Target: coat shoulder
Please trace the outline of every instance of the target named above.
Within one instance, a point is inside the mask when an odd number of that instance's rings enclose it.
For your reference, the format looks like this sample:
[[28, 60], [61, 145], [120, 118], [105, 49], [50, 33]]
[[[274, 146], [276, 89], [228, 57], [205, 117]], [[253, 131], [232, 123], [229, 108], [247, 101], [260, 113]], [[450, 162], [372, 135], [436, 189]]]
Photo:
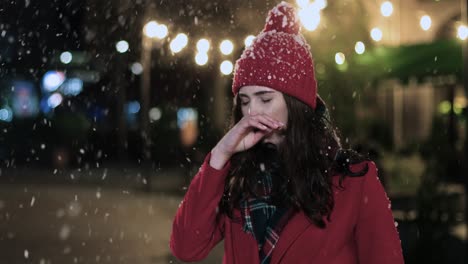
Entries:
[[361, 162], [353, 164], [350, 164], [349, 169], [350, 175], [345, 174], [341, 173], [334, 175], [333, 180], [334, 184], [339, 184], [340, 179], [343, 177], [342, 186], [346, 188], [347, 186], [354, 185], [361, 185], [366, 179], [371, 178], [378, 177], [378, 168], [373, 160], [366, 160]]

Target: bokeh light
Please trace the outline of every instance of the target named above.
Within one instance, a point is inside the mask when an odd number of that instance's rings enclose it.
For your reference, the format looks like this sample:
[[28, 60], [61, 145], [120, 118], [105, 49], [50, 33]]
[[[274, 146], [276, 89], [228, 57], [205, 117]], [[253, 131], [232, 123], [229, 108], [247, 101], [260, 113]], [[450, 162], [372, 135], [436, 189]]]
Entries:
[[62, 85], [65, 80], [65, 75], [63, 72], [55, 71], [50, 71], [46, 72], [43, 78], [42, 83], [43, 89], [48, 92], [53, 92], [59, 88], [61, 84]]
[[202, 53], [207, 53], [210, 47], [210, 42], [206, 39], [203, 38], [201, 39], [197, 42], [197, 50]]
[[73, 57], [72, 56], [71, 52], [67, 51], [66, 52], [62, 52], [60, 56], [60, 61], [64, 64], [69, 64], [72, 60]]
[[208, 62], [208, 57], [207, 53], [198, 52], [195, 57], [195, 61], [198, 65], [202, 66], [207, 64], [206, 63]]
[[380, 9], [383, 16], [388, 17], [392, 15], [393, 11], [393, 5], [390, 1], [386, 1], [384, 2], [383, 2]]
[[188, 42], [188, 38], [186, 34], [182, 33], [180, 33], [172, 40], [170, 44], [170, 48], [172, 52], [177, 53], [187, 46]]
[[227, 40], [223, 40], [220, 45], [220, 50], [222, 54], [227, 55], [231, 54], [233, 52], [234, 46], [232, 42], [233, 41]]
[[131, 68], [132, 73], [136, 75], [140, 75], [143, 71], [143, 66], [138, 62], [136, 62], [132, 64], [130, 70]]
[[50, 108], [55, 108], [61, 104], [63, 100], [63, 96], [61, 94], [57, 93], [54, 93], [48, 98], [47, 103]]
[[341, 52], [339, 52], [335, 54], [335, 61], [338, 65], [342, 65], [345, 61], [345, 55]]
[[383, 34], [381, 30], [377, 27], [376, 27], [371, 30], [371, 37], [373, 40], [378, 42], [378, 41], [382, 40]]
[[245, 46], [247, 47], [253, 44], [253, 42], [255, 38], [255, 36], [251, 35], [250, 35], [246, 37], [244, 41]]
[[313, 31], [317, 28], [320, 23], [320, 10], [317, 5], [310, 5], [300, 10], [299, 9], [298, 15], [301, 22], [305, 29], [309, 31]]
[[462, 40], [466, 40], [468, 37], [468, 27], [465, 25], [460, 25], [459, 27], [458, 25], [457, 32], [457, 37]]
[[224, 75], [228, 75], [232, 73], [233, 69], [233, 65], [231, 61], [226, 60], [222, 62], [220, 66], [220, 70]]
[[355, 48], [355, 52], [358, 54], [363, 54], [365, 51], [365, 44], [363, 42], [359, 41], [357, 43], [356, 41]]
[[423, 30], [426, 31], [430, 29], [432, 22], [431, 18], [429, 17], [431, 16], [425, 15], [421, 17], [420, 21], [420, 25]]
[[127, 41], [123, 40], [122, 40], [116, 43], [116, 50], [120, 53], [124, 53], [128, 51], [129, 47], [129, 43]]

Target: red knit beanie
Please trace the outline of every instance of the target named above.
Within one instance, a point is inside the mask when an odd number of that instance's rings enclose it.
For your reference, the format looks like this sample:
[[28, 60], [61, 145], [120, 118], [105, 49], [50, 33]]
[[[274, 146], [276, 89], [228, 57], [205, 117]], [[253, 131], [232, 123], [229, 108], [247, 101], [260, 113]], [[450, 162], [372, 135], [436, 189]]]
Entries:
[[313, 61], [312, 56], [309, 50], [309, 46], [303, 37], [299, 32], [300, 26], [294, 7], [285, 2], [282, 2], [269, 12], [264, 29], [255, 39], [251, 45], [245, 49], [240, 58], [237, 60], [234, 73], [232, 89], [234, 95], [236, 95], [241, 87], [251, 85], [266, 86], [294, 97], [300, 100], [315, 109], [316, 105], [317, 89], [317, 83], [315, 79]]

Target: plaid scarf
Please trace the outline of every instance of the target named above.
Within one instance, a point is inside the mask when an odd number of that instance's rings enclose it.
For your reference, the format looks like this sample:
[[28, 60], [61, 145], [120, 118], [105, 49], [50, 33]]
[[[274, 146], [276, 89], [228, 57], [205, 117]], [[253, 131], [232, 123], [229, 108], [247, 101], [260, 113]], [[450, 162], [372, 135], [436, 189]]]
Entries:
[[245, 197], [241, 202], [240, 208], [241, 206], [242, 219], [244, 220], [243, 227], [244, 232], [252, 234], [256, 240], [258, 245], [260, 264], [266, 264], [270, 263], [272, 252], [279, 239], [280, 234], [283, 229], [292, 215], [293, 215], [294, 210], [275, 206], [272, 202], [272, 196], [271, 196], [273, 185], [272, 174], [270, 170], [265, 170], [265, 166], [261, 162], [259, 173], [257, 173], [257, 197]]

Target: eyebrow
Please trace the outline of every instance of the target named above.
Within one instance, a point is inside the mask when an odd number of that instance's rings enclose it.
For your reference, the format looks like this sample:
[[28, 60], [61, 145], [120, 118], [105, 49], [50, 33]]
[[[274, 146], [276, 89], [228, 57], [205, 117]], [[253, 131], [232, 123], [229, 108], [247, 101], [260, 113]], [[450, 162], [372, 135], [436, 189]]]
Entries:
[[[257, 91], [259, 92], [255, 92], [254, 95], [257, 96], [258, 96], [271, 93], [275, 93], [275, 91]], [[241, 93], [239, 93], [239, 96], [242, 97], [246, 97], [248, 98], [249, 96], [245, 94]]]

